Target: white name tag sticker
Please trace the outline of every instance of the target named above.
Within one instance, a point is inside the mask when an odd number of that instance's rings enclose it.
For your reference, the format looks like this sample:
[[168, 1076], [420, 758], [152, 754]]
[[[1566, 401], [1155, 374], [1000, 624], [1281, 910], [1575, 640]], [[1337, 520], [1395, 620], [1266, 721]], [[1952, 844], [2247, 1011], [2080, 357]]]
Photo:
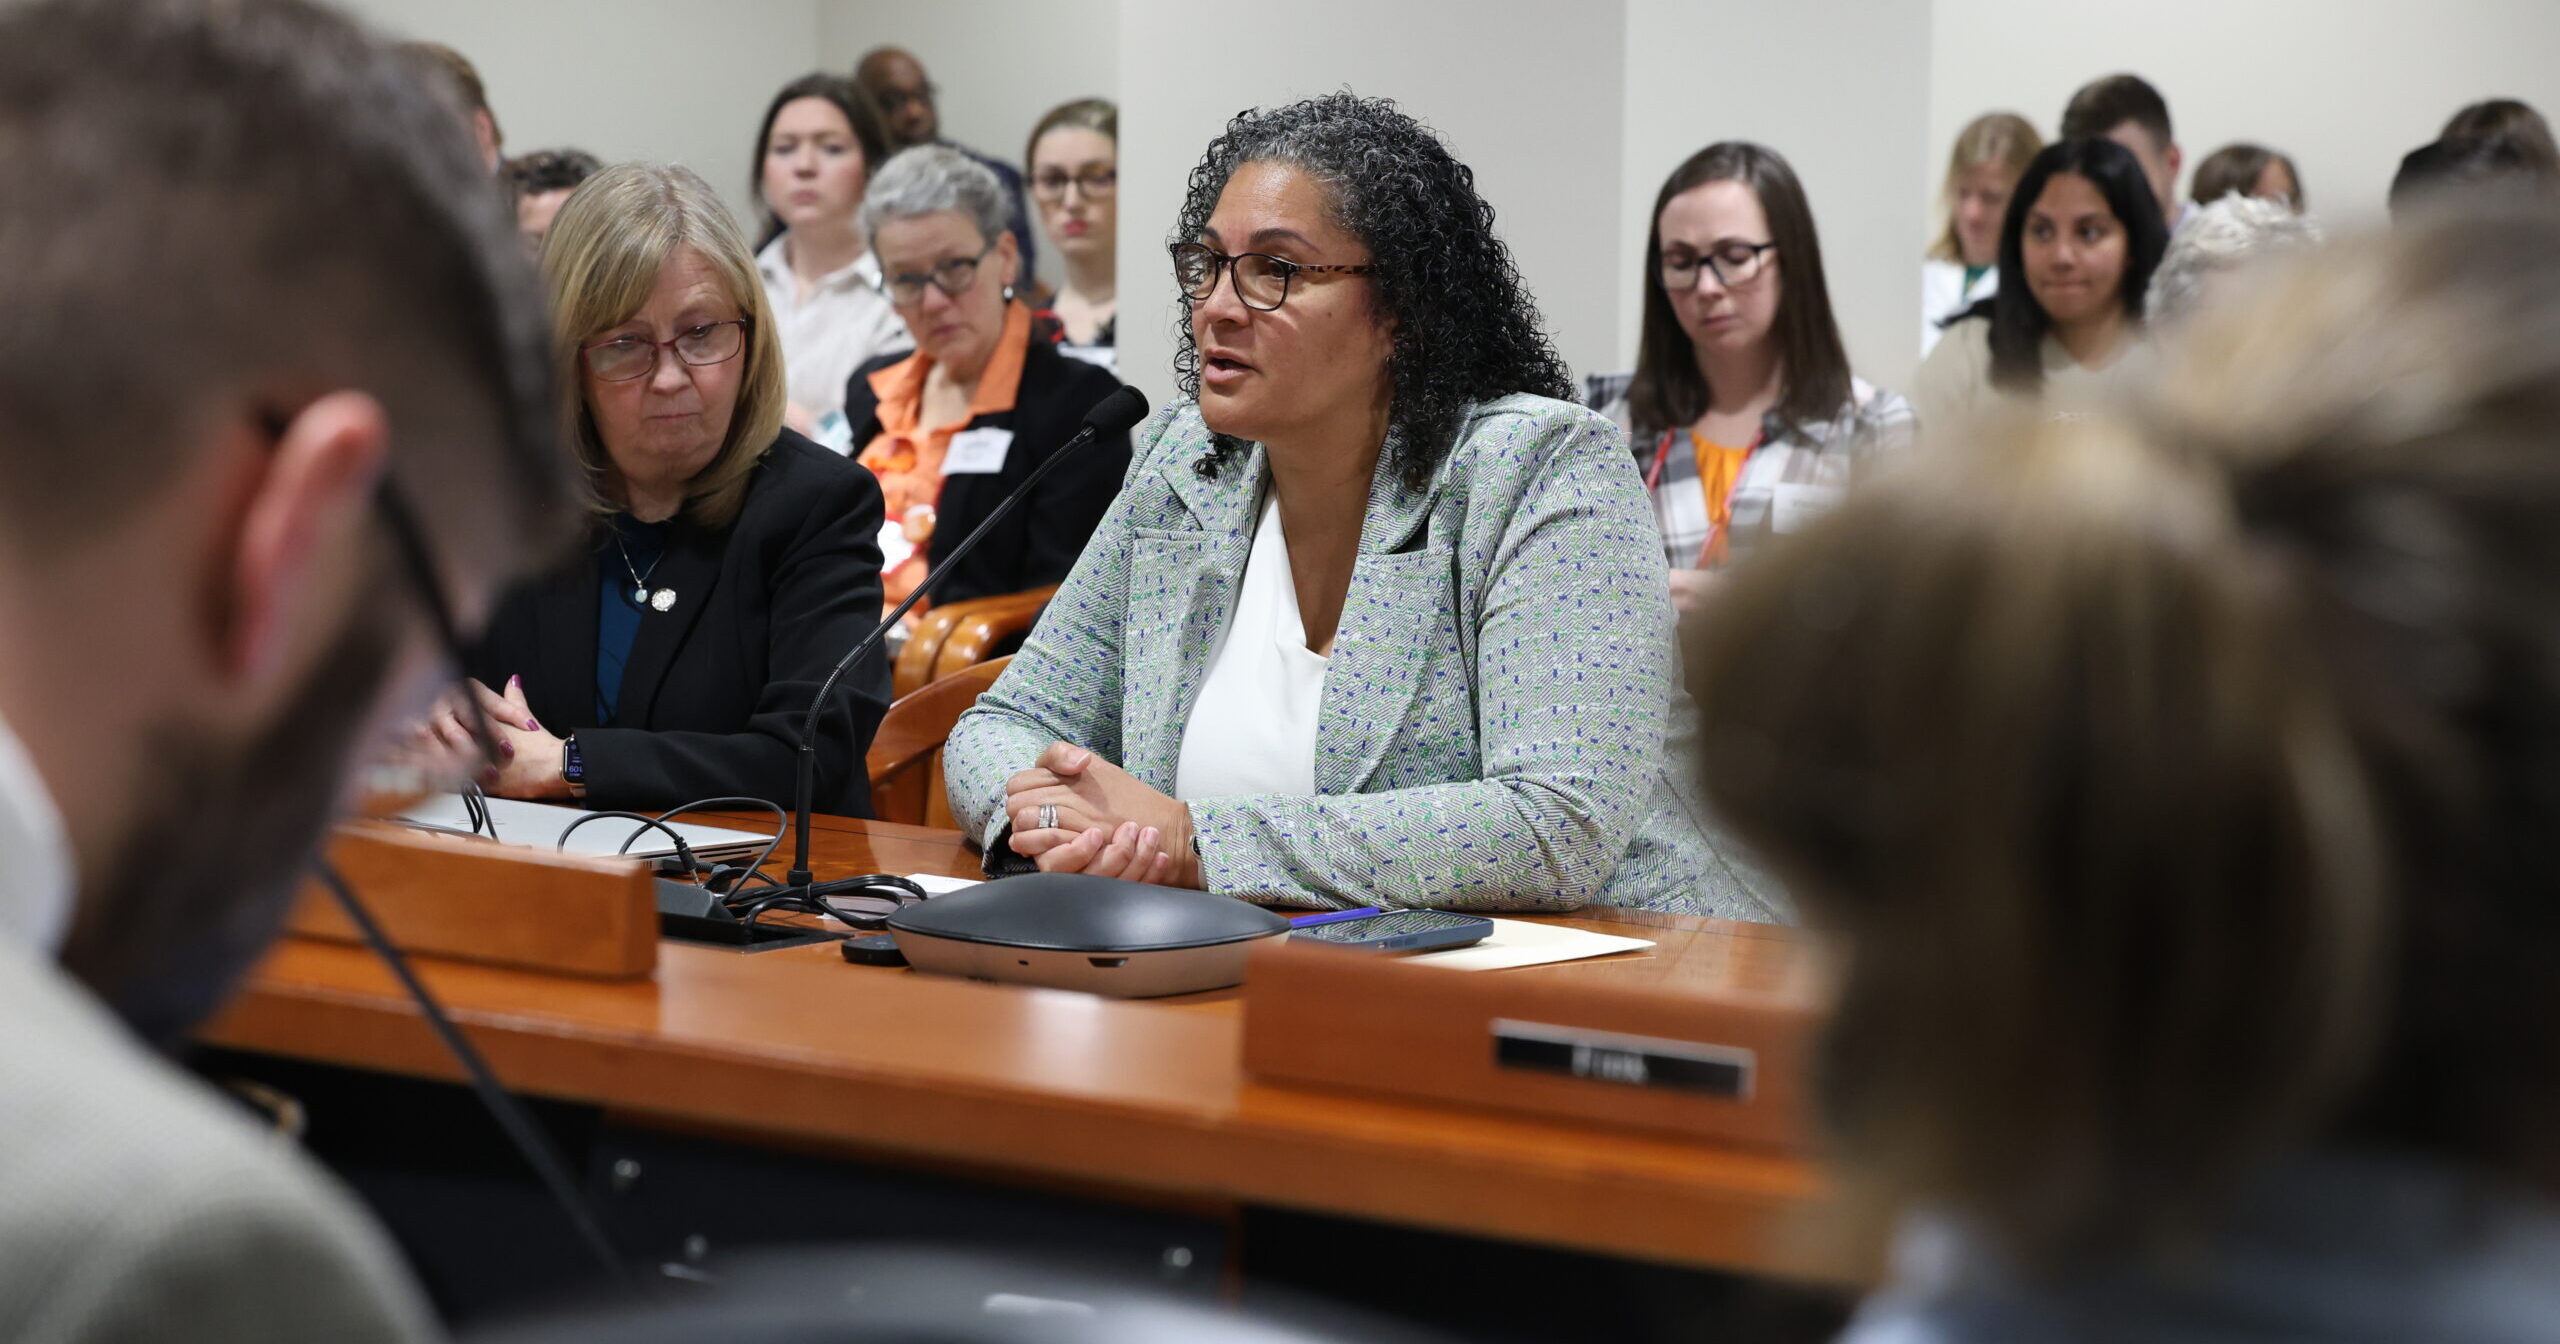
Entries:
[[949, 441], [942, 467], [944, 476], [966, 474], [994, 474], [1003, 470], [1014, 435], [1011, 430], [1000, 428], [982, 428], [956, 433]]
[[1779, 483], [1772, 490], [1770, 524], [1772, 532], [1789, 533], [1799, 530], [1838, 504], [1842, 494], [1841, 488], [1834, 485], [1803, 483]]

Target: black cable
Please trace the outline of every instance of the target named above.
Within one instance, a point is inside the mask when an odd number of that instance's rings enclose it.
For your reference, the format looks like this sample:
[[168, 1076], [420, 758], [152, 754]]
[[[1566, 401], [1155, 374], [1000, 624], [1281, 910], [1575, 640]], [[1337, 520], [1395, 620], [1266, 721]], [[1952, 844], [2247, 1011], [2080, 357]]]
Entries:
[[517, 1100], [503, 1088], [483, 1057], [460, 1031], [332, 864], [323, 859], [314, 859], [315, 871], [367, 944], [401, 982], [449, 1053], [462, 1065], [482, 1103], [559, 1204], [583, 1242], [613, 1280], [628, 1285], [637, 1283], [571, 1178], [564, 1160]]
[[[768, 800], [741, 796], [723, 796], [692, 801], [658, 814], [654, 820], [662, 824], [679, 815], [721, 807], [745, 804], [772, 811], [778, 828], [766, 845], [747, 866], [750, 871], [760, 869], [771, 859], [789, 830], [790, 816], [786, 809]], [[637, 831], [622, 847], [625, 852], [638, 835]]]
[[[677, 855], [690, 875], [697, 873], [701, 866], [681, 834], [658, 819], [641, 813], [625, 811], [599, 811], [582, 815], [567, 825], [555, 842], [555, 849], [565, 850], [566, 841], [577, 829], [591, 822], [611, 818], [624, 819], [640, 823], [642, 828], [654, 828], [665, 833], [673, 842]], [[699, 886], [699, 877], [694, 880]]]

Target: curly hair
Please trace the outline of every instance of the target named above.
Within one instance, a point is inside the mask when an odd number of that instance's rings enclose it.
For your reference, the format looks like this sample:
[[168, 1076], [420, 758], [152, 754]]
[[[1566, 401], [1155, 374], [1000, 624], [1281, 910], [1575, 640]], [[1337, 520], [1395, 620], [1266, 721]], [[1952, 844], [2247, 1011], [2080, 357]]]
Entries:
[[[1436, 133], [1386, 99], [1358, 97], [1346, 91], [1236, 115], [1194, 168], [1169, 246], [1198, 240], [1232, 174], [1245, 163], [1285, 164], [1306, 173], [1328, 190], [1334, 223], [1359, 239], [1369, 252], [1378, 313], [1395, 324], [1387, 370], [1392, 397], [1386, 448], [1392, 466], [1410, 489], [1424, 489], [1449, 451], [1471, 405], [1518, 392], [1570, 400], [1572, 383], [1508, 250], [1494, 230], [1493, 210], [1476, 191], [1472, 169], [1457, 161]], [[1198, 398], [1201, 361], [1189, 327], [1192, 300], [1185, 296], [1174, 367], [1183, 395]], [[1213, 477], [1244, 457], [1244, 441], [1220, 434], [1196, 468]]]

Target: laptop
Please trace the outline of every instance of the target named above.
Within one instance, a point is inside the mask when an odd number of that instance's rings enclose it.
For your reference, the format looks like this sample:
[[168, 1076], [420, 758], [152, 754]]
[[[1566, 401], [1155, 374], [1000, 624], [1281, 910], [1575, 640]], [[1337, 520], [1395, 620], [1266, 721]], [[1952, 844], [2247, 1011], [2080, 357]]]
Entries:
[[[534, 802], [488, 797], [482, 801], [500, 842], [593, 857], [621, 856], [649, 860], [675, 857], [675, 846], [664, 830], [620, 818], [604, 818], [580, 824], [561, 844], [562, 833], [580, 818], [593, 815], [584, 809]], [[678, 820], [663, 823], [679, 835], [698, 858], [714, 861], [751, 857], [772, 841], [769, 835]], [[392, 819], [427, 829], [466, 833], [472, 828], [462, 796], [455, 794], [431, 795]]]

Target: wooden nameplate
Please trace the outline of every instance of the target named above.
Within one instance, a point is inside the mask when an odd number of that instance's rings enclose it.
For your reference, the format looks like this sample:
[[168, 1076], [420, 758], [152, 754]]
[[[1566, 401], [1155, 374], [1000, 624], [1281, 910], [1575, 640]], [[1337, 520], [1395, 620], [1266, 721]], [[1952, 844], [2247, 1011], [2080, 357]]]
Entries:
[[1806, 948], [1779, 940], [1754, 940], [1756, 953], [1776, 961], [1721, 987], [1598, 984], [1572, 977], [1460, 971], [1404, 963], [1395, 957], [1334, 946], [1277, 940], [1257, 949], [1248, 965], [1244, 996], [1244, 1066], [1257, 1079], [1457, 1102], [1612, 1128], [1631, 1128], [1804, 1152], [1814, 1131], [1806, 1068], [1820, 1019], [1816, 978]]
[[[359, 821], [341, 824], [329, 845], [329, 859], [396, 945], [408, 953], [605, 979], [644, 978], [656, 967], [660, 917], [649, 867], [635, 860], [592, 858], [424, 832], [380, 822]], [[358, 943], [359, 935], [329, 892], [315, 881], [308, 884], [286, 921], [288, 933], [326, 940]]]

